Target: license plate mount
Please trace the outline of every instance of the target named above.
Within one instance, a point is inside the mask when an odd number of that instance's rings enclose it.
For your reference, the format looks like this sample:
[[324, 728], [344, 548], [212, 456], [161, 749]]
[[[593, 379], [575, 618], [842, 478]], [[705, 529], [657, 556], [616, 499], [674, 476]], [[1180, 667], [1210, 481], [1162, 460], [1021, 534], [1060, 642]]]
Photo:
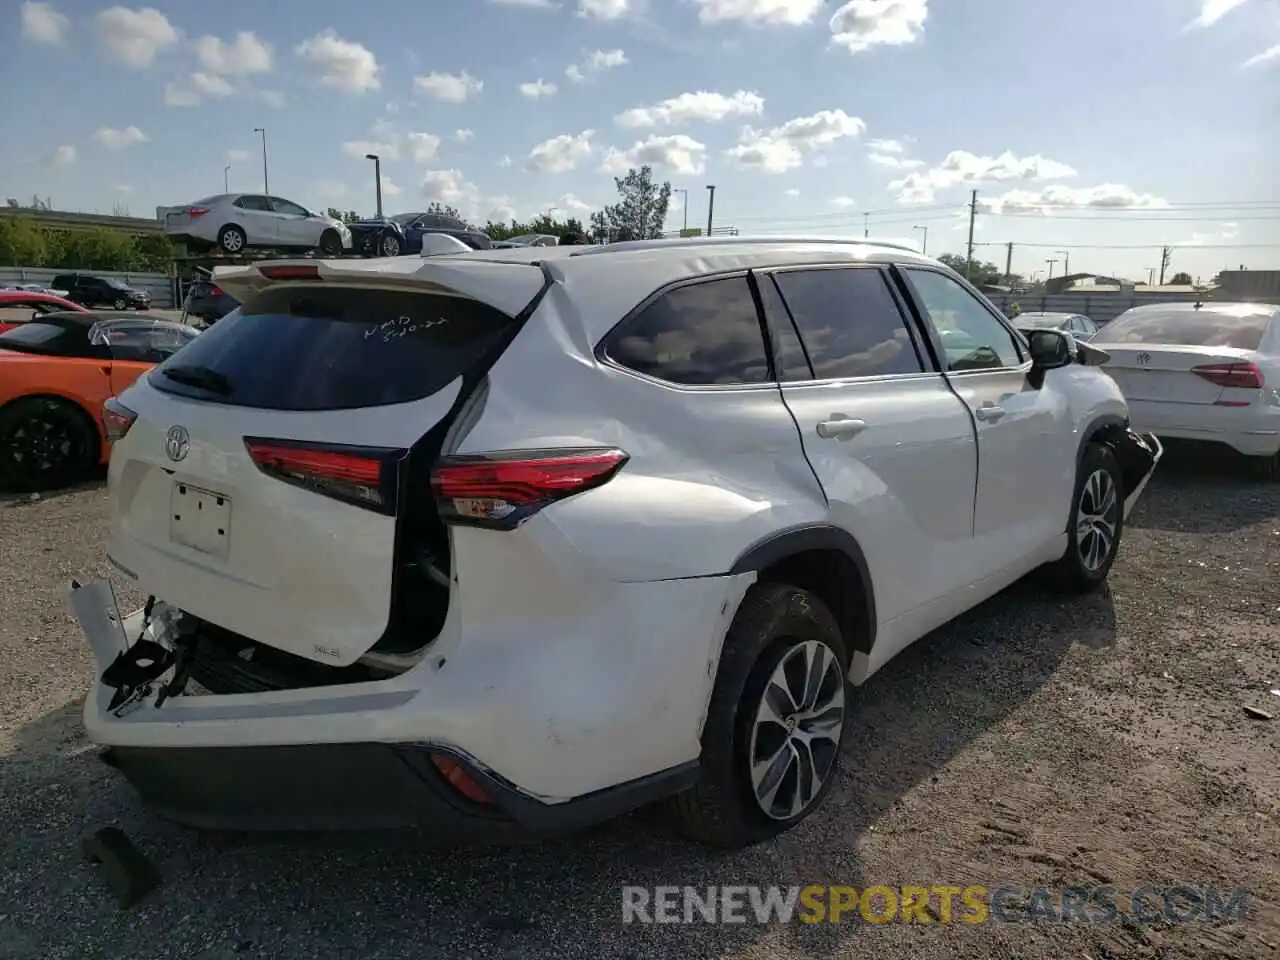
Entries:
[[232, 512], [232, 500], [223, 494], [196, 487], [181, 481], [174, 483], [171, 496], [170, 527], [170, 540], [204, 554], [225, 560], [229, 553]]

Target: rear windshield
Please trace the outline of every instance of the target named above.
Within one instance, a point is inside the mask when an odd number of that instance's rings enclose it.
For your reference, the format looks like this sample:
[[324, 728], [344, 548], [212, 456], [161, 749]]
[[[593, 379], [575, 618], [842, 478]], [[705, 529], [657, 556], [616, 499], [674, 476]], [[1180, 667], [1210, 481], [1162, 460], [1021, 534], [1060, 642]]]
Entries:
[[1207, 310], [1189, 311], [1163, 313], [1145, 311], [1122, 315], [1103, 328], [1097, 339], [1111, 343], [1139, 343], [1237, 348], [1247, 350], [1257, 350], [1272, 317], [1271, 313], [1226, 313]]
[[[157, 368], [149, 383], [163, 391], [232, 405], [290, 411], [336, 410], [406, 403], [434, 394], [454, 381], [482, 356], [512, 321], [503, 313], [473, 300], [431, 294], [320, 286], [309, 288], [296, 286], [270, 289], [226, 316], [186, 346], [174, 360]], [[192, 384], [201, 380], [219, 382], [217, 392]], [[186, 383], [164, 375], [169, 367]], [[184, 375], [181, 369], [199, 371], [199, 376]]]

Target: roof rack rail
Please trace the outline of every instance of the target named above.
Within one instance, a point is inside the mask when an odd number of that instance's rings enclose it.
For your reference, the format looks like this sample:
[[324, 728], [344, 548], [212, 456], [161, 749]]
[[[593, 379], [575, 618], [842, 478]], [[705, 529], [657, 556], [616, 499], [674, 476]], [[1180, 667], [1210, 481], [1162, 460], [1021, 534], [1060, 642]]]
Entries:
[[826, 245], [834, 244], [884, 247], [918, 253], [922, 252], [919, 245], [912, 240], [883, 238], [770, 235], [766, 236], [718, 236], [678, 237], [623, 241], [606, 244], [582, 247], [574, 252], [574, 256], [592, 255], [601, 253], [697, 246], [740, 246], [784, 243]]

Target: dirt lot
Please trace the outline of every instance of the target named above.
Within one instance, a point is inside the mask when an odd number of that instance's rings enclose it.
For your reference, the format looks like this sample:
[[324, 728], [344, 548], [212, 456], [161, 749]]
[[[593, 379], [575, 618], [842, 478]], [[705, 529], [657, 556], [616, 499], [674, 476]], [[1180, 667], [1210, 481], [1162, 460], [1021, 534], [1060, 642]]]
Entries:
[[[0, 954], [7, 958], [227, 957], [494, 958], [913, 958], [1280, 958], [1280, 752], [1280, 611], [1280, 485], [1253, 484], [1228, 468], [1198, 469], [1174, 453], [1132, 519], [1109, 592], [1066, 604], [1021, 585], [912, 648], [855, 696], [857, 718], [841, 781], [822, 814], [780, 841], [728, 857], [691, 848], [671, 836], [661, 818], [646, 812], [565, 841], [505, 852], [432, 853], [396, 837], [241, 839], [197, 836], [147, 815], [81, 736], [78, 713], [89, 663], [62, 603], [62, 584], [70, 574], [101, 570], [105, 492], [99, 484], [36, 502], [0, 499], [0, 728]], [[620, 885], [809, 884], [1114, 885], [1122, 896], [1147, 883], [1252, 888], [1247, 924], [947, 925], [623, 926]], [[120, 913], [77, 851], [83, 832], [117, 822], [148, 851], [166, 879], [163, 889], [135, 911]], [[1246, 704], [1275, 713], [1271, 721], [1247, 717]]]

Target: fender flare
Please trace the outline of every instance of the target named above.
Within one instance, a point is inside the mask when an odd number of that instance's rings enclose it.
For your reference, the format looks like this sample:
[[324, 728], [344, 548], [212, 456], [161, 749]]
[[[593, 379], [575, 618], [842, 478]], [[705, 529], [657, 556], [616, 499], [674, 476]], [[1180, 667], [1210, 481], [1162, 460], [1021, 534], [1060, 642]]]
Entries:
[[1129, 425], [1128, 419], [1121, 415], [1112, 413], [1100, 415], [1091, 420], [1085, 428], [1081, 431], [1076, 458], [1077, 476], [1084, 457], [1086, 447], [1100, 431], [1109, 428], [1127, 429]]
[[827, 523], [811, 523], [788, 528], [768, 535], [747, 548], [735, 561], [728, 572], [731, 576], [762, 570], [792, 556], [816, 550], [838, 551], [849, 559], [856, 570], [864, 602], [866, 622], [863, 631], [857, 631], [856, 651], [869, 652], [876, 640], [877, 621], [875, 591], [866, 555], [856, 538], [844, 529]]

